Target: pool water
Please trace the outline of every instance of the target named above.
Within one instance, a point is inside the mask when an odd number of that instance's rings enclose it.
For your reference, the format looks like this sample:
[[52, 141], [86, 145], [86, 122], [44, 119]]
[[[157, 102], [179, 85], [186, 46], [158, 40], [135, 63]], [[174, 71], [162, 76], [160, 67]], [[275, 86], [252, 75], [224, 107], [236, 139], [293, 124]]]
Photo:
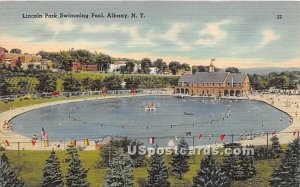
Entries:
[[[222, 100], [194, 97], [177, 98], [173, 96], [137, 96], [133, 97], [108, 99], [77, 102], [46, 107], [41, 108], [24, 113], [14, 118], [11, 122], [16, 132], [31, 137], [35, 134], [40, 135], [42, 126], [47, 133], [50, 140], [65, 140], [89, 138], [91, 140], [96, 140], [107, 135], [112, 136], [124, 136], [141, 141], [148, 145], [150, 137], [154, 137], [159, 146], [170, 146], [177, 143], [183, 135], [187, 139], [190, 145], [194, 144], [195, 146], [207, 144], [220, 143], [220, 134], [225, 134], [224, 142], [228, 142], [232, 140], [231, 134], [234, 134], [234, 140], [238, 140], [241, 133], [247, 134], [252, 134], [253, 137], [259, 135], [262, 131], [277, 132], [287, 127], [289, 123], [289, 116], [267, 104], [257, 101], [220, 99]], [[149, 102], [153, 102], [156, 107], [156, 111], [149, 111], [145, 112], [145, 106]], [[199, 141], [198, 137], [199, 133], [203, 135]]]

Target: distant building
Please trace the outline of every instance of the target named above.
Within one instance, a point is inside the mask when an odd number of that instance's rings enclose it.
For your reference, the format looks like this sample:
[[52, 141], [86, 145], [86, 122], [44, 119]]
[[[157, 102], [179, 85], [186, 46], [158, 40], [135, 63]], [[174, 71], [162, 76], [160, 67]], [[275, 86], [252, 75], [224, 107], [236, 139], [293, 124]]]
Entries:
[[21, 63], [27, 63], [40, 61], [42, 58], [41, 56], [32, 54], [25, 54], [21, 56], [20, 59]]
[[108, 67], [107, 72], [115, 72], [122, 66], [126, 66], [127, 61], [117, 61], [109, 65], [109, 69]]
[[80, 62], [73, 62], [72, 65], [72, 71], [97, 71], [97, 65], [89, 65], [83, 64]]
[[276, 94], [284, 94], [299, 95], [300, 93], [300, 85], [297, 85], [297, 89], [278, 89], [274, 87], [270, 87], [268, 91], [268, 92]]
[[194, 95], [203, 96], [245, 96], [248, 92], [250, 88], [249, 77], [245, 74], [232, 74], [225, 72], [214, 72], [214, 67], [212, 63], [211, 64], [208, 72], [198, 72], [194, 74], [185, 74], [181, 76], [178, 82], [178, 86], [175, 87], [175, 93]]
[[32, 66], [36, 69], [39, 67], [40, 70], [49, 70], [53, 68], [53, 62], [50, 60], [48, 60], [44, 59], [44, 60], [33, 62], [26, 63], [22, 63], [21, 66], [22, 69], [27, 70], [29, 65], [34, 65]]
[[38, 62], [40, 62], [42, 65], [42, 57], [38, 55], [32, 54], [28, 54], [10, 53], [5, 52], [3, 51], [8, 51], [4, 48], [0, 48], [0, 57], [2, 64], [6, 65], [7, 67], [9, 66], [13, 68], [14, 67], [16, 67], [18, 62], [23, 65], [20, 65], [24, 67], [28, 66], [29, 63]]
[[158, 74], [157, 73], [157, 68], [155, 67], [150, 67], [149, 70], [150, 70], [149, 74], [154, 75]]
[[179, 69], [176, 73], [176, 75], [180, 75], [179, 76], [187, 74], [192, 74], [192, 71], [187, 71], [183, 69]]

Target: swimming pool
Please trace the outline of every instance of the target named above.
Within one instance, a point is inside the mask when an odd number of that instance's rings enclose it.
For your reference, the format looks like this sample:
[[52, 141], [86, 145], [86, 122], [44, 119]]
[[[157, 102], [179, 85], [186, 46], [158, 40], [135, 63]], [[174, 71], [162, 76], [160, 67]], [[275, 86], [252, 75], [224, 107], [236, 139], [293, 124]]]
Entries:
[[[26, 136], [31, 137], [35, 134], [40, 135], [42, 126], [46, 131], [50, 140], [64, 140], [88, 138], [92, 141], [108, 135], [113, 136], [124, 136], [141, 141], [148, 145], [150, 137], [154, 137], [156, 143], [161, 146], [166, 146], [174, 144], [181, 136], [185, 136], [190, 145], [202, 145], [206, 144], [221, 143], [219, 134], [226, 134], [223, 142], [228, 142], [232, 140], [231, 134], [235, 134], [234, 140], [238, 140], [241, 133], [247, 134], [261, 134], [262, 131], [279, 131], [287, 127], [289, 123], [289, 116], [267, 104], [257, 101], [201, 98], [199, 97], [193, 97], [177, 98], [173, 96], [137, 96], [133, 97], [127, 97], [76, 102], [45, 107], [30, 111], [15, 117], [11, 121], [16, 132]], [[154, 102], [157, 111], [149, 111], [145, 112], [145, 105], [149, 102]], [[200, 133], [202, 136], [200, 140], [197, 138]]]

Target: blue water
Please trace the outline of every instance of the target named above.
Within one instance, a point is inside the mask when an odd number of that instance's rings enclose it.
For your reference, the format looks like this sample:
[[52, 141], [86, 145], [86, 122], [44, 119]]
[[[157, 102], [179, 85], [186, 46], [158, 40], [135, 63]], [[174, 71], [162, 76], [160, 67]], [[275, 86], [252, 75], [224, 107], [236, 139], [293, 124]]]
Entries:
[[[155, 143], [161, 146], [165, 146], [170, 145], [170, 141], [176, 143], [176, 137], [185, 136], [191, 146], [194, 135], [194, 145], [212, 144], [220, 141], [219, 135], [222, 133], [226, 134], [224, 142], [228, 142], [232, 140], [231, 134], [236, 134], [233, 139], [238, 141], [240, 132], [256, 134], [261, 134], [262, 131], [279, 131], [287, 127], [289, 116], [282, 112], [262, 102], [243, 100], [216, 100], [212, 99], [187, 97], [183, 99], [170, 96], [140, 96], [138, 97], [120, 98], [77, 102], [46, 107], [27, 112], [16, 117], [11, 121], [16, 132], [31, 137], [35, 134], [40, 135], [42, 126], [46, 131], [50, 140], [64, 140], [89, 138], [91, 140], [96, 140], [107, 135], [116, 136], [127, 136], [138, 140], [148, 144], [150, 137], [155, 137]], [[144, 112], [144, 105], [150, 101], [155, 102], [158, 111]], [[202, 137], [199, 141], [197, 137], [200, 132]]]

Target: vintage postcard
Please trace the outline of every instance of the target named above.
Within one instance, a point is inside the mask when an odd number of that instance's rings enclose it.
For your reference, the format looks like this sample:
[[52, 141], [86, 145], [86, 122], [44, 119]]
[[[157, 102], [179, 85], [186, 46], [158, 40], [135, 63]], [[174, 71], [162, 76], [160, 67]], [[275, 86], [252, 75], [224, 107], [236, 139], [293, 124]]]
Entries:
[[0, 187], [63, 187], [99, 187], [125, 187], [138, 186], [142, 187], [193, 186], [202, 187], [253, 186], [258, 187], [299, 186], [300, 178], [300, 16], [299, 1], [254, 2], [240, 1], [130, 1], [89, 1], [70, 1], [54, 2], [22, 1], [16, 2], [0, 1]]

